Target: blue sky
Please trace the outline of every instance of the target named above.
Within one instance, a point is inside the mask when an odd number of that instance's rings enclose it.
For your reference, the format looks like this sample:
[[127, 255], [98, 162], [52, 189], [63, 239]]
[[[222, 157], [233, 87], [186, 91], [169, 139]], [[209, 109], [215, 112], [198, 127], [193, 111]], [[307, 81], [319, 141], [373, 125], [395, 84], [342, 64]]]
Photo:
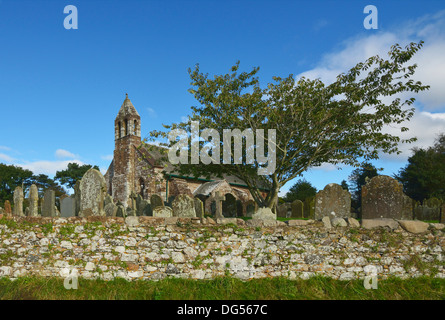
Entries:
[[[385, 55], [395, 42], [404, 46], [411, 41], [425, 40], [425, 46], [414, 59], [419, 66], [416, 78], [431, 86], [429, 92], [416, 95], [416, 114], [410, 122], [408, 136], [418, 136], [417, 144], [401, 146], [402, 155], [384, 155], [373, 164], [386, 169], [381, 173], [391, 175], [404, 166], [413, 146], [430, 146], [438, 133], [445, 130], [445, 6], [441, 0], [411, 1], [305, 1], [301, 0], [271, 1], [227, 1], [197, 0], [157, 1], [129, 0], [125, 1], [23, 0], [0, 0], [0, 89], [1, 105], [0, 138], [0, 162], [22, 166], [36, 173], [44, 173], [51, 176], [71, 162], [98, 165], [104, 173], [111, 160], [114, 147], [114, 120], [127, 92], [141, 117], [142, 137], [164, 124], [181, 121], [197, 103], [188, 91], [190, 84], [187, 69], [199, 63], [202, 71], [212, 75], [226, 73], [237, 60], [241, 60], [241, 69], [247, 71], [256, 66], [260, 67], [259, 77], [263, 86], [270, 82], [273, 76], [302, 75], [313, 78], [318, 77], [328, 83], [338, 74], [375, 54]], [[303, 176], [320, 190], [329, 183], [347, 179], [353, 168], [346, 167], [341, 170], [328, 165], [309, 171]], [[378, 8], [378, 30], [368, 30], [363, 27], [364, 7], [370, 3]], [[66, 16], [63, 12], [65, 5], [75, 5], [78, 10], [78, 30], [66, 30], [62, 24]], [[292, 182], [282, 188], [283, 193], [291, 186]]]

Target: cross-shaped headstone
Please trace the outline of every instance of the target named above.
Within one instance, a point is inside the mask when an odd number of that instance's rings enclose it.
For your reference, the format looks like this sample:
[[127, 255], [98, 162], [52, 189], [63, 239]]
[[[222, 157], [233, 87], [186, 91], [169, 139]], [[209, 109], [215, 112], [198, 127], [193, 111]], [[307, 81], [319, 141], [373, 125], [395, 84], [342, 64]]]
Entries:
[[223, 195], [221, 195], [220, 191], [218, 191], [215, 193], [214, 200], [216, 204], [216, 213], [215, 217], [216, 219], [220, 218], [224, 218], [222, 210], [222, 201], [225, 201], [225, 196]]

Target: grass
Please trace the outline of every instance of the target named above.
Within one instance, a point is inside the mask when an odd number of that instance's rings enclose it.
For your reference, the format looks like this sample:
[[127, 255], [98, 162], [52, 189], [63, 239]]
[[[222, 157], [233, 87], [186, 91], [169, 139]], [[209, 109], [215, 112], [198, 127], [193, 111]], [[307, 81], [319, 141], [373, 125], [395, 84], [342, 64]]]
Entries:
[[302, 299], [317, 300], [445, 300], [445, 279], [438, 279], [430, 277], [422, 277], [405, 280], [394, 278], [378, 281], [378, 289], [366, 289], [363, 284], [363, 280], [341, 281], [319, 276], [304, 280], [290, 280], [283, 278], [257, 279], [244, 282], [230, 277], [222, 277], [211, 280], [193, 280], [169, 278], [159, 281], [136, 281], [128, 282], [122, 278], [111, 281], [79, 279], [77, 290], [65, 290], [62, 278], [50, 278], [28, 277], [20, 278], [14, 281], [4, 278], [0, 279], [0, 299], [5, 300], [146, 300], [298, 300]]

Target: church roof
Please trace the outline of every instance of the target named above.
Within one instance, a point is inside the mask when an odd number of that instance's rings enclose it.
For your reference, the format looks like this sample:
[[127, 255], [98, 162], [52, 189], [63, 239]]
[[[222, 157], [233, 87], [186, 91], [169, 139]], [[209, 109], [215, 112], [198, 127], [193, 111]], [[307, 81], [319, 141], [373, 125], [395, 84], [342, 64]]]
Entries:
[[[173, 177], [191, 180], [196, 180], [210, 182], [214, 182], [218, 184], [225, 180], [229, 185], [247, 187], [247, 184], [242, 180], [236, 176], [223, 174], [222, 177], [222, 181], [220, 177], [215, 176], [211, 176], [209, 180], [207, 177], [202, 176], [198, 177], [186, 176], [180, 175], [176, 170], [175, 166], [169, 162], [165, 160], [165, 155], [161, 151], [161, 147], [154, 145], [149, 144], [147, 145], [141, 145], [138, 150], [142, 153], [144, 157], [152, 166], [163, 167], [166, 175]], [[268, 190], [267, 186], [266, 186], [258, 180], [258, 187], [264, 190]], [[206, 186], [209, 187], [214, 184], [210, 184]]]
[[117, 118], [124, 118], [130, 116], [131, 116], [139, 118], [141, 117], [139, 115], [132, 103], [128, 97], [128, 94], [126, 94], [126, 97], [118, 113]]

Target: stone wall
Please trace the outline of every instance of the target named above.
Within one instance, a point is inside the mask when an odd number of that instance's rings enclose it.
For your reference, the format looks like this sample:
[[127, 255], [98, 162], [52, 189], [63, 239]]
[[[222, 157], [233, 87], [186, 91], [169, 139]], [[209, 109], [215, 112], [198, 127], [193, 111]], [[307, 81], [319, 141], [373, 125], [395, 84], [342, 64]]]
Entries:
[[373, 219], [364, 227], [352, 223], [345, 227], [327, 228], [322, 222], [311, 220], [291, 220], [287, 223], [276, 221], [243, 220], [236, 218], [216, 220], [208, 218], [181, 218], [129, 217], [125, 219], [113, 217], [72, 217], [68, 218], [12, 217], [0, 216], [0, 275], [14, 278], [29, 275], [64, 277], [69, 270], [76, 269], [80, 277], [110, 280], [114, 278], [157, 280], [167, 277], [206, 279], [227, 275], [244, 280], [267, 277], [307, 278], [317, 274], [344, 280], [365, 277], [371, 268], [377, 271], [379, 279], [394, 276], [405, 278], [428, 274], [444, 278], [445, 229], [443, 224], [426, 224], [426, 228], [412, 229], [406, 224], [392, 220], [392, 224]]

